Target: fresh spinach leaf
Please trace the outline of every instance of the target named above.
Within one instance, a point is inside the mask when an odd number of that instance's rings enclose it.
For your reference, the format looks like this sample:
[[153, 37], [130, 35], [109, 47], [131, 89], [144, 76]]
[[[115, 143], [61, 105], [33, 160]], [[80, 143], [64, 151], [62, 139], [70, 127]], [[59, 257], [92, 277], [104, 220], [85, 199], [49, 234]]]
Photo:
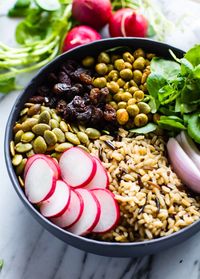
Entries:
[[200, 143], [200, 112], [199, 112], [197, 113], [196, 113], [190, 116], [190, 118], [188, 120], [188, 133], [192, 139], [194, 139], [195, 142]]
[[157, 128], [159, 126], [154, 123], [149, 123], [143, 127], [133, 129], [129, 130], [131, 132], [141, 134], [145, 134], [155, 131]]

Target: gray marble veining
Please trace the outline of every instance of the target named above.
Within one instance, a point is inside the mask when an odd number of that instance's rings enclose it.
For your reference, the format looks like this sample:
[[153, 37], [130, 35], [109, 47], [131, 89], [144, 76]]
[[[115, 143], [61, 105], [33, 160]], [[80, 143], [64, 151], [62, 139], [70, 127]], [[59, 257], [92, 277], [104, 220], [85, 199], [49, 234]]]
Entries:
[[[156, 255], [135, 259], [129, 258], [110, 258], [91, 254], [83, 252], [68, 245], [56, 238], [42, 228], [27, 211], [17, 196], [8, 177], [4, 160], [3, 148], [4, 132], [7, 119], [12, 106], [17, 96], [17, 91], [1, 99], [0, 106], [0, 259], [4, 259], [4, 264], [3, 268], [0, 272], [0, 279], [34, 279], [38, 278], [47, 279], [108, 279], [112, 278], [117, 279], [200, 279], [200, 232], [183, 243], [177, 246], [162, 252]], [[186, 50], [195, 43], [200, 42], [198, 25], [196, 20], [196, 15], [200, 15], [200, 7], [197, 3], [187, 4], [188, 2], [181, 0], [159, 0], [159, 4], [168, 17], [172, 19], [182, 14], [185, 18], [187, 9], [193, 16], [194, 22], [190, 21], [192, 29], [183, 31], [178, 30], [167, 39], [167, 41]], [[6, 29], [0, 27], [0, 39], [13, 45], [13, 37], [15, 22], [8, 20], [1, 16], [6, 13], [6, 9], [13, 4], [14, 0], [5, 1], [0, 0], [0, 26], [6, 26]], [[184, 2], [184, 7], [180, 12], [178, 9]], [[28, 79], [26, 76], [22, 83], [26, 83]]]

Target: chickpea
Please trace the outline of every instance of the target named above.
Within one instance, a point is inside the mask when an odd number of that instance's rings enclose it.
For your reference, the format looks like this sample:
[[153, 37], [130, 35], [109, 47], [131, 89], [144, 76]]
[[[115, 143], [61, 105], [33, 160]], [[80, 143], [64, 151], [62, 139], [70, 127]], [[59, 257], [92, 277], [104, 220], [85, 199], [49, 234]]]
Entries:
[[108, 83], [107, 82], [107, 86], [110, 92], [116, 94], [119, 90], [119, 86], [117, 82], [113, 81], [112, 81]]
[[136, 83], [139, 84], [141, 83], [142, 73], [140, 70], [134, 70], [133, 73], [133, 78]]
[[123, 99], [122, 98], [123, 93], [119, 93], [119, 91], [117, 94], [113, 95], [113, 100], [118, 103], [119, 102]]
[[136, 50], [135, 50], [133, 54], [134, 58], [136, 59], [141, 56], [141, 57], [145, 57], [145, 52], [140, 48]]
[[136, 100], [138, 102], [143, 100], [144, 98], [144, 92], [142, 90], [138, 90], [134, 92], [133, 96]]
[[118, 109], [116, 113], [116, 117], [119, 124], [122, 125], [126, 124], [128, 122], [129, 118], [128, 111], [127, 113], [126, 109], [121, 108], [123, 109]]
[[137, 115], [138, 113], [139, 115], [139, 107], [135, 104], [131, 105], [128, 105], [126, 109], [128, 110], [126, 111], [130, 114], [129, 115], [133, 117]]
[[133, 55], [129, 52], [125, 52], [124, 54], [123, 52], [123, 58], [125, 62], [133, 63], [134, 59]]
[[107, 65], [108, 69], [108, 72], [111, 72], [114, 68], [115, 67], [111, 64], [109, 64]]
[[125, 85], [125, 81], [121, 78], [120, 77], [117, 81], [117, 82], [119, 86], [119, 87], [123, 87]]
[[123, 101], [122, 101], [118, 103], [118, 109], [120, 109], [124, 108], [125, 109], [127, 105], [127, 103]]
[[104, 63], [98, 63], [95, 67], [96, 72], [100, 75], [104, 75], [103, 76], [108, 72], [108, 68], [106, 64]]
[[147, 53], [146, 56], [148, 60], [151, 60], [154, 56], [155, 58], [155, 54], [153, 53]]
[[101, 63], [106, 63], [106, 64], [110, 63], [110, 56], [105, 52], [101, 52], [98, 57], [98, 62]]
[[93, 85], [94, 87], [101, 88], [105, 87], [107, 82], [106, 81], [105, 77], [99, 77], [95, 79], [94, 78]]
[[116, 102], [114, 101], [110, 101], [109, 103], [116, 111], [118, 108], [118, 106]]
[[95, 61], [95, 59], [91, 56], [86, 56], [82, 61], [82, 65], [87, 68], [89, 68], [93, 66]]
[[136, 103], [136, 99], [134, 98], [132, 98], [128, 100], [127, 104], [130, 105], [134, 105]]
[[140, 102], [137, 104], [140, 110], [140, 112], [146, 114], [150, 113], [151, 109], [149, 105], [147, 103], [143, 102]]
[[132, 86], [127, 90], [132, 94], [136, 93], [135, 92], [139, 90], [138, 87]]
[[112, 81], [117, 81], [119, 76], [118, 77], [118, 72], [115, 70], [111, 70], [109, 74], [108, 75], [108, 79], [109, 81], [114, 80]]
[[133, 66], [134, 69], [143, 70], [145, 67], [145, 59], [143, 57], [139, 57], [134, 61]]
[[131, 70], [132, 69], [124, 69], [120, 71], [120, 77], [125, 80], [130, 80], [132, 78], [133, 74]]
[[123, 85], [124, 90], [128, 90], [130, 86], [129, 87], [129, 82], [126, 82], [124, 86]]
[[154, 113], [156, 114], [153, 114], [153, 120], [156, 124], [160, 119], [160, 115], [158, 113]]
[[114, 61], [114, 67], [119, 71], [123, 70], [124, 68], [125, 70], [125, 63], [123, 59], [118, 59]]
[[134, 80], [132, 78], [129, 82], [129, 85], [132, 86], [138, 87], [138, 86]]
[[147, 124], [148, 120], [148, 119], [147, 115], [143, 113], [140, 113], [136, 115], [134, 119], [134, 123], [136, 125], [134, 126], [141, 127]]
[[132, 64], [128, 62], [125, 62], [125, 68], [132, 69]]
[[122, 95], [121, 100], [127, 102], [128, 100], [132, 98], [132, 96], [129, 92], [126, 92], [122, 93]]
[[112, 54], [114, 55], [111, 55], [111, 62], [114, 63], [115, 61], [116, 60], [121, 58], [120, 55], [116, 54]]

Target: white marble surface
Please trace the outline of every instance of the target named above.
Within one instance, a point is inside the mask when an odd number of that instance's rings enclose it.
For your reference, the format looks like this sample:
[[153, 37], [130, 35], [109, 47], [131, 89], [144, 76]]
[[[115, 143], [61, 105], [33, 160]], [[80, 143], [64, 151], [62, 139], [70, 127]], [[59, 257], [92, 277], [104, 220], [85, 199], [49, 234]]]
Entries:
[[[38, 278], [45, 279], [108, 279], [112, 278], [119, 279], [200, 279], [200, 232], [180, 245], [159, 253], [159, 254], [136, 259], [126, 258], [109, 258], [86, 253], [67, 245], [44, 230], [31, 216], [27, 211], [17, 196], [8, 177], [4, 160], [3, 148], [4, 132], [7, 119], [12, 106], [17, 96], [17, 91], [1, 99], [0, 106], [0, 259], [4, 259], [4, 265], [0, 273], [0, 279], [34, 279]], [[193, 31], [184, 28], [180, 31], [176, 30], [167, 40], [172, 44], [180, 47], [183, 49], [187, 49], [195, 43], [200, 42], [199, 34], [198, 15], [200, 16], [200, 4], [195, 3], [188, 5], [185, 0], [161, 0], [159, 3], [164, 11], [168, 14], [170, 18], [177, 18], [183, 15], [184, 19]], [[6, 7], [12, 4], [13, 0], [0, 0], [0, 39], [11, 44], [14, 30], [14, 23], [1, 16], [6, 13]], [[181, 12], [179, 8], [181, 5]]]

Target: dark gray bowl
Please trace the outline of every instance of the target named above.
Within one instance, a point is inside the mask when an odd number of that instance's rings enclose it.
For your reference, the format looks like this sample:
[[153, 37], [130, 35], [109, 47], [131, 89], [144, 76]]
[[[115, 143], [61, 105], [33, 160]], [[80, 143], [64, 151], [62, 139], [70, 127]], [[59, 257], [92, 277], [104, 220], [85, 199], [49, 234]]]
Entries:
[[58, 227], [45, 218], [30, 204], [25, 196], [23, 191], [18, 182], [18, 180], [11, 162], [11, 158], [9, 148], [9, 143], [13, 137], [13, 133], [12, 128], [19, 115], [19, 113], [22, 108], [24, 103], [35, 93], [35, 89], [41, 84], [45, 76], [48, 72], [56, 69], [64, 60], [71, 59], [80, 59], [87, 55], [95, 55], [100, 51], [119, 46], [128, 46], [135, 49], [140, 47], [147, 51], [155, 53], [158, 55], [166, 58], [170, 56], [168, 50], [170, 49], [175, 53], [177, 57], [183, 57], [184, 52], [180, 50], [163, 43], [161, 43], [146, 39], [132, 38], [116, 38], [112, 39], [107, 39], [98, 41], [90, 44], [75, 48], [60, 56], [39, 71], [37, 75], [33, 78], [23, 92], [19, 96], [10, 114], [6, 128], [5, 141], [5, 156], [8, 172], [13, 185], [18, 195], [26, 207], [38, 222], [50, 232], [57, 237], [67, 243], [77, 248], [93, 253], [106, 256], [121, 257], [135, 257], [149, 254], [153, 254], [162, 250], [173, 246], [185, 240], [200, 230], [200, 220], [191, 225], [171, 235], [164, 237], [152, 240], [140, 242], [125, 243], [102, 242], [83, 237], [77, 236]]

